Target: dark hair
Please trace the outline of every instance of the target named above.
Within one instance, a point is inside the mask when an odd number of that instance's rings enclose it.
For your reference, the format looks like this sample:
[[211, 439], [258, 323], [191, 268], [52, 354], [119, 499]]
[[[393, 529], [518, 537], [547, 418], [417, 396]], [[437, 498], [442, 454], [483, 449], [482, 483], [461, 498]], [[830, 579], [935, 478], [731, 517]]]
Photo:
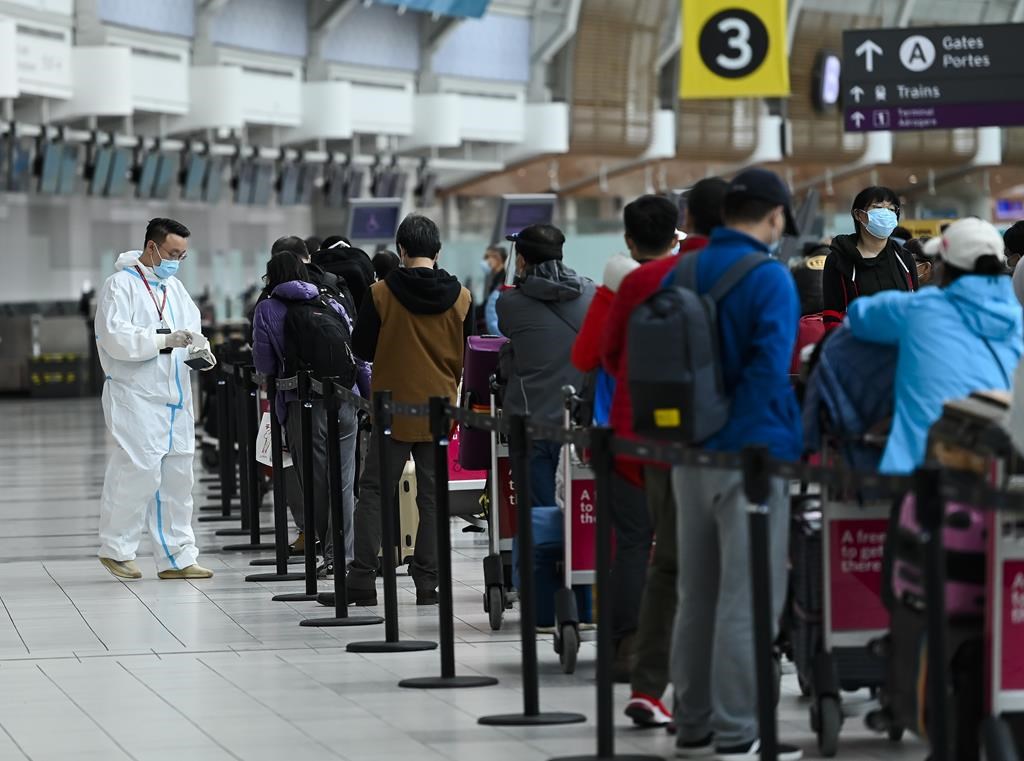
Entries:
[[783, 204], [734, 193], [726, 195], [723, 200], [722, 211], [723, 223], [728, 226], [739, 224], [753, 224], [762, 222], [777, 208]]
[[508, 257], [508, 251], [505, 246], [497, 245], [493, 245], [488, 247], [487, 252], [493, 252], [499, 255], [503, 264], [507, 263]]
[[947, 262], [943, 262], [943, 275], [942, 286], [946, 287], [965, 275], [1000, 276], [1008, 276], [1010, 272], [1005, 262], [998, 257], [990, 254], [982, 256], [977, 259], [973, 270], [969, 271], [953, 266]]
[[304, 241], [308, 254], [310, 257], [315, 253], [320, 250], [321, 244], [321, 238], [314, 236], [309, 236]]
[[1018, 221], [1005, 231], [1003, 238], [1007, 253], [1012, 254], [1024, 254], [1024, 221]]
[[271, 247], [271, 254], [272, 258], [284, 253], [289, 253], [302, 260], [306, 259], [308, 254], [305, 242], [303, 239], [297, 236], [285, 236], [276, 240]]
[[690, 190], [686, 197], [688, 226], [698, 235], [709, 236], [714, 228], [723, 226], [722, 213], [723, 202], [729, 186], [727, 181], [719, 177], [710, 177], [698, 181]]
[[890, 203], [894, 206], [898, 219], [901, 213], [899, 196], [892, 189], [882, 186], [869, 186], [861, 191], [854, 199], [851, 209], [851, 215], [854, 220], [856, 233], [859, 237], [862, 232], [862, 225], [856, 218], [854, 212], [866, 209], [873, 204], [880, 203]]
[[644, 195], [626, 205], [623, 212], [623, 218], [626, 235], [632, 240], [640, 254], [647, 256], [655, 256], [663, 254], [676, 240], [675, 230], [678, 219], [678, 208], [673, 202], [662, 196]]
[[909, 229], [903, 226], [899, 225], [893, 230], [892, 236], [900, 239], [904, 241], [907, 241], [913, 238], [913, 235]]
[[267, 263], [266, 276], [266, 290], [271, 291], [279, 285], [296, 280], [310, 282], [309, 273], [300, 256], [288, 251], [282, 251], [282, 255], [273, 256]]
[[423, 215], [414, 213], [407, 216], [399, 226], [396, 236], [396, 244], [402, 248], [407, 257], [436, 259], [441, 249], [441, 242], [438, 227], [432, 220]]
[[149, 221], [147, 227], [145, 234], [144, 249], [146, 244], [151, 241], [155, 243], [158, 247], [161, 246], [169, 235], [177, 235], [184, 238], [188, 238], [191, 234], [188, 228], [181, 223], [168, 218], [154, 218]]
[[906, 251], [912, 254], [916, 263], [923, 263], [933, 261], [924, 252], [924, 247], [925, 239], [911, 238], [903, 246]]
[[388, 250], [379, 252], [375, 255], [372, 260], [377, 280], [382, 281], [393, 271], [399, 269], [400, 265], [400, 259], [397, 254]]

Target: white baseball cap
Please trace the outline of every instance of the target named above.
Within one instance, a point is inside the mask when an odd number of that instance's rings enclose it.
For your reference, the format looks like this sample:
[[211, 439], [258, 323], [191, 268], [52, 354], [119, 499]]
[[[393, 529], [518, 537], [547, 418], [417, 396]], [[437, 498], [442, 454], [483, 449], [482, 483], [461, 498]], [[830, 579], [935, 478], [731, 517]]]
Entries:
[[978, 259], [984, 256], [995, 256], [1001, 262], [1006, 262], [1005, 247], [1002, 236], [992, 224], [975, 217], [969, 217], [954, 222], [938, 237], [932, 238], [923, 245], [925, 255], [931, 257], [938, 256], [945, 262], [961, 270], [972, 272]]

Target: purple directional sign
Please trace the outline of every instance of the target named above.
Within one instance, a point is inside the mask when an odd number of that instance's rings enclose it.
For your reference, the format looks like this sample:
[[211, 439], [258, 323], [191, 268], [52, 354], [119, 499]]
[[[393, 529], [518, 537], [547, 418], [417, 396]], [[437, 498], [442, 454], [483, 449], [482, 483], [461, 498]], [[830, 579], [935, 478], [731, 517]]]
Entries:
[[1020, 51], [1024, 23], [946, 27], [862, 30], [844, 31], [843, 100], [845, 128], [855, 132], [900, 130], [943, 129], [960, 127], [1011, 126], [1024, 124], [1024, 58]]

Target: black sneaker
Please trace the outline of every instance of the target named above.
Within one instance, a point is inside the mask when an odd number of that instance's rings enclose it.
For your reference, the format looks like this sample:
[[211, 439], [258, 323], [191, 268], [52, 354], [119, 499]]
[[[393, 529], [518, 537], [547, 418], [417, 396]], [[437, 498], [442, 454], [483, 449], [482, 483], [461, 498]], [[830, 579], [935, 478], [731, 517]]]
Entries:
[[676, 758], [691, 759], [709, 758], [715, 755], [714, 739], [713, 734], [709, 734], [701, 740], [693, 741], [677, 741], [676, 748]]
[[417, 591], [416, 600], [416, 604], [422, 606], [435, 605], [439, 603], [439, 599], [437, 591]]
[[[759, 739], [752, 742], [737, 746], [723, 747], [716, 748], [715, 753], [720, 761], [742, 761], [746, 759], [754, 759], [760, 757], [761, 744]], [[799, 761], [803, 756], [803, 751], [794, 746], [780, 743], [777, 746], [777, 761]]]
[[359, 589], [347, 588], [346, 595], [349, 605], [357, 605], [367, 607], [378, 605], [376, 588], [368, 589]]
[[316, 576], [318, 580], [334, 580], [334, 568], [332, 562], [323, 562], [317, 569]]

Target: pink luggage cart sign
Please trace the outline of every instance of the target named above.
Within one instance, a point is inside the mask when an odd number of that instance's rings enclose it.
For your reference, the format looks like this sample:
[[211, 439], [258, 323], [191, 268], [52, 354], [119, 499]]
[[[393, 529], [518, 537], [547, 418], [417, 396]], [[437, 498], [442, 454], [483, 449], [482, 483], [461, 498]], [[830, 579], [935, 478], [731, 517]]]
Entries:
[[591, 477], [587, 479], [574, 479], [572, 483], [571, 497], [572, 507], [572, 552], [571, 563], [574, 572], [591, 572], [596, 570], [596, 511], [595, 482]]
[[454, 426], [449, 439], [448, 455], [449, 475], [449, 481], [483, 480], [487, 478], [488, 474], [486, 470], [479, 471], [463, 469], [459, 462], [460, 440], [460, 431], [458, 426]]
[[889, 616], [881, 600], [882, 561], [888, 522], [882, 519], [833, 520], [830, 524], [829, 546], [831, 621], [832, 631], [870, 631], [888, 628]]
[[1020, 643], [1024, 641], [1024, 560], [1008, 560], [1004, 562], [1002, 578], [1001, 649], [1001, 670], [1000, 689], [1005, 690], [1024, 690], [1024, 647], [1020, 647]]

